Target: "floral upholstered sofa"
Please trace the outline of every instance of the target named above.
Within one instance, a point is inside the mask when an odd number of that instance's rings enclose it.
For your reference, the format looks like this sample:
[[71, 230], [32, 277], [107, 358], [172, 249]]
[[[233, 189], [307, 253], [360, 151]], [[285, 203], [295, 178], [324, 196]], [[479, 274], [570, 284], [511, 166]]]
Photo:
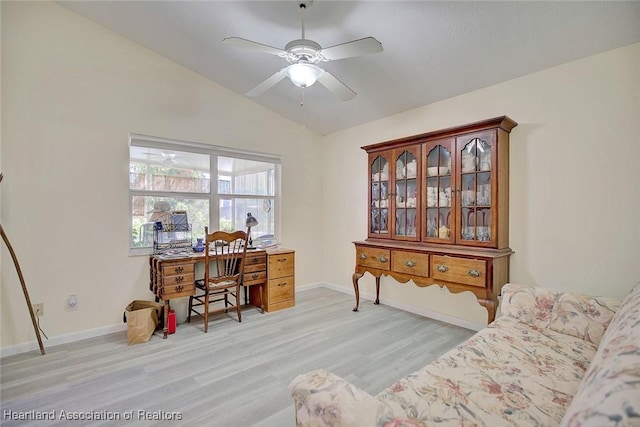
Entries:
[[466, 341], [418, 371], [401, 379], [374, 397], [343, 379], [325, 370], [317, 370], [300, 375], [293, 380], [289, 387], [294, 400], [298, 426], [364, 427], [369, 426], [559, 426], [640, 426], [640, 284], [633, 289], [623, 301], [507, 283], [502, 290], [501, 317]]

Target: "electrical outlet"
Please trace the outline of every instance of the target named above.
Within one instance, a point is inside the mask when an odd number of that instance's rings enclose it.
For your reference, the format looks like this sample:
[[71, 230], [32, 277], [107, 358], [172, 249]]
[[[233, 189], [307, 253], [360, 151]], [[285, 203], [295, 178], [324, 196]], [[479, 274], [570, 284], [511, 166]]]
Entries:
[[73, 295], [70, 295], [67, 301], [67, 309], [71, 311], [77, 310], [78, 308], [78, 298], [75, 294], [71, 294]]
[[34, 313], [36, 316], [41, 317], [44, 315], [44, 303], [36, 303], [32, 305]]

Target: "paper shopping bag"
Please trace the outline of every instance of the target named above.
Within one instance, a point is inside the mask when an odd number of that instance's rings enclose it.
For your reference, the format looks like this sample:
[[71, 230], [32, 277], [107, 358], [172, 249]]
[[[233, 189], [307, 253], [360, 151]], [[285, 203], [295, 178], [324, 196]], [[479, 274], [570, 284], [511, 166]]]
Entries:
[[125, 308], [124, 319], [127, 324], [127, 339], [129, 345], [146, 342], [150, 339], [157, 327], [159, 322], [163, 308], [163, 304], [150, 301], [134, 300]]

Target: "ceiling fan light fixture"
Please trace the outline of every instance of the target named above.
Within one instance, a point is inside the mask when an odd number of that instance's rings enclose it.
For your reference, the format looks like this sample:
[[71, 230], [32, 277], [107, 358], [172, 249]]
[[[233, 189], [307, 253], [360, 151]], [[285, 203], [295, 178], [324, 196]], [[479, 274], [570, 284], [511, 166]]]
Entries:
[[285, 71], [287, 76], [297, 87], [305, 88], [314, 84], [320, 77], [324, 71], [323, 69], [313, 64], [307, 63], [296, 63], [288, 66]]

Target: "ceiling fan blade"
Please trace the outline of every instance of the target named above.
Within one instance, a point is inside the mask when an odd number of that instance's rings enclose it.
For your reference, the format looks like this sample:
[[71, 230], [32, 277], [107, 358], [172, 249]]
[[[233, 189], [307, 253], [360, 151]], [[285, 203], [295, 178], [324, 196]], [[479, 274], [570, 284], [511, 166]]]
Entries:
[[287, 53], [284, 50], [249, 40], [237, 37], [231, 37], [223, 39], [223, 43], [251, 50], [259, 51], [260, 52], [275, 55], [284, 55]]
[[256, 97], [260, 95], [272, 87], [286, 77], [285, 70], [286, 69], [282, 69], [275, 73], [270, 77], [246, 93], [247, 96], [252, 97]]
[[357, 94], [353, 90], [343, 83], [329, 72], [325, 70], [319, 78], [318, 81], [329, 90], [333, 93], [340, 98], [345, 101], [353, 99]]
[[328, 60], [334, 60], [363, 55], [367, 54], [376, 53], [383, 51], [383, 48], [381, 43], [373, 37], [369, 37], [357, 40], [356, 40], [324, 49], [322, 49], [321, 54]]

